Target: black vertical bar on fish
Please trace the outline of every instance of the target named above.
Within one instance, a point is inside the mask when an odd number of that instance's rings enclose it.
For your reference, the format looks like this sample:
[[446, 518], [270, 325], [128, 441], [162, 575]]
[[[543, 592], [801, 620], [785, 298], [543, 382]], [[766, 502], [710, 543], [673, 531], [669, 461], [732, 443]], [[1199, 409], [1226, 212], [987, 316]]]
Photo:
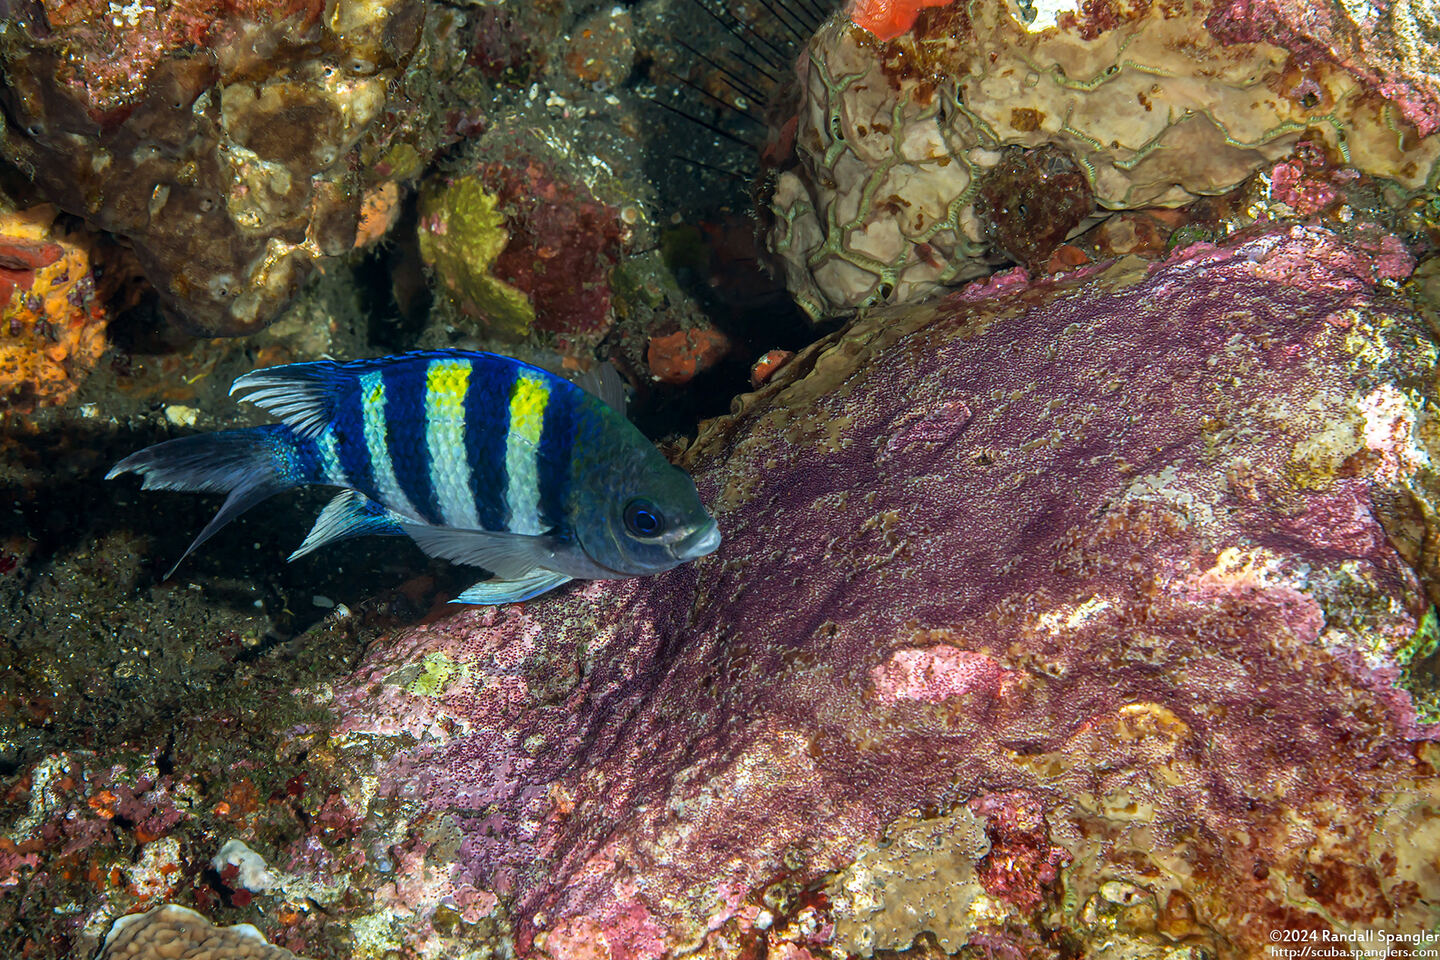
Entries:
[[541, 523], [565, 536], [569, 535], [567, 503], [574, 485], [572, 474], [572, 457], [577, 431], [577, 421], [582, 414], [578, 407], [585, 399], [577, 391], [553, 388], [544, 413], [537, 466], [539, 489], [539, 512]]
[[341, 470], [348, 485], [374, 500], [377, 494], [374, 472], [364, 435], [362, 399], [357, 378], [348, 378], [338, 383], [334, 403], [334, 415], [331, 427], [335, 437], [335, 448]]
[[440, 511], [433, 481], [433, 465], [427, 440], [427, 375], [430, 357], [415, 357], [395, 362], [383, 368], [381, 374], [385, 392], [385, 427], [386, 445], [395, 476], [404, 495], [427, 522], [444, 524], [445, 520]]
[[463, 406], [466, 455], [472, 474], [472, 486], [476, 513], [482, 529], [496, 531], [505, 529], [506, 451], [510, 420], [509, 398], [519, 368], [514, 364], [503, 364], [493, 357], [477, 357], [470, 360], [471, 370]]

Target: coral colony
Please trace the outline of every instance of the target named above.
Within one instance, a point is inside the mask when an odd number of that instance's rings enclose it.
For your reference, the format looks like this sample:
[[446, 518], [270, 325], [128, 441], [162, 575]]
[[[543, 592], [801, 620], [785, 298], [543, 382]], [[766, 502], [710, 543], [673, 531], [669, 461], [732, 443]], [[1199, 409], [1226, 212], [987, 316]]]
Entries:
[[[1411, 2], [952, 0], [445, 4], [434, 0], [94, 3], [28, 0], [0, 10], [0, 439], [12, 519], [0, 541], [0, 956], [102, 960], [849, 960], [1420, 957], [1440, 949], [1440, 381], [1440, 14]], [[215, 505], [100, 479], [117, 460], [126, 460], [215, 493], [260, 459], [294, 481], [346, 487], [292, 564], [308, 499], [275, 497], [164, 575]], [[581, 420], [625, 438], [598, 497], [555, 451], [562, 419], [575, 448], [610, 451]], [[618, 549], [660, 558], [666, 510], [694, 521], [663, 561], [604, 566]], [[639, 503], [631, 460], [684, 495]], [[574, 520], [607, 516], [572, 569]], [[224, 393], [236, 378], [283, 427]]]

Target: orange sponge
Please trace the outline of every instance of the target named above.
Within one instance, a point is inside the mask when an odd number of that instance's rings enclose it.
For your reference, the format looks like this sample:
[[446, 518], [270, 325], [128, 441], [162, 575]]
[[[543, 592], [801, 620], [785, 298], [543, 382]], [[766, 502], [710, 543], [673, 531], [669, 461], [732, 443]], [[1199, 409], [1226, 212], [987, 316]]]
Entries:
[[923, 8], [948, 5], [954, 0], [852, 0], [849, 16], [852, 22], [870, 32], [879, 40], [888, 41], [905, 33], [911, 28]]
[[0, 213], [0, 407], [24, 410], [65, 402], [97, 361], [105, 348], [105, 324], [108, 319], [92, 273], [90, 245], [84, 237], [66, 235], [52, 226], [57, 211], [49, 204], [23, 211]]

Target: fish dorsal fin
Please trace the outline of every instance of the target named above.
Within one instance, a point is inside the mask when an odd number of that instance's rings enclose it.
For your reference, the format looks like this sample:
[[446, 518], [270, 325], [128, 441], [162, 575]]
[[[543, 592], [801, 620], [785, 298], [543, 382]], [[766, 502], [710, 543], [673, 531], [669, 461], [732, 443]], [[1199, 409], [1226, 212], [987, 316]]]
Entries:
[[616, 368], [609, 361], [599, 363], [575, 378], [573, 382], [582, 389], [600, 399], [623, 416], [626, 412], [626, 395], [624, 382]]
[[520, 602], [534, 598], [571, 580], [569, 576], [537, 568], [527, 575], [513, 580], [491, 580], [478, 583], [464, 591], [451, 601], [455, 603], [489, 605]]
[[315, 523], [301, 544], [286, 560], [291, 561], [303, 556], [326, 544], [352, 537], [364, 535], [399, 535], [404, 533], [400, 517], [357, 491], [347, 489], [331, 500], [322, 510]]
[[403, 529], [426, 554], [462, 564], [483, 567], [503, 580], [516, 580], [529, 575], [538, 566], [554, 561], [554, 554], [549, 537], [477, 530], [459, 529], [405, 522]]
[[320, 435], [333, 420], [340, 386], [345, 377], [340, 364], [330, 359], [265, 368], [241, 376], [232, 383], [230, 395], [255, 405], [281, 419], [301, 438], [312, 439]]

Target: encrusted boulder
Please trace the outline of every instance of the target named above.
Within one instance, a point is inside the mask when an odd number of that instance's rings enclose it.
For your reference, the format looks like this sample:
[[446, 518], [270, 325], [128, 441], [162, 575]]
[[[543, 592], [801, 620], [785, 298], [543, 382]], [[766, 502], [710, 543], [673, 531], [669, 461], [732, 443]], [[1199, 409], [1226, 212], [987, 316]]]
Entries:
[[8, 5], [0, 22], [0, 60], [6, 76], [0, 157], [19, 168], [46, 198], [102, 229], [125, 237], [164, 304], [194, 331], [218, 336], [250, 333], [271, 321], [317, 264], [371, 238], [374, 228], [359, 230], [364, 210], [415, 176], [448, 134], [437, 86], [456, 59], [438, 38], [455, 16], [420, 0], [323, 3], [92, 3], [26, 2]]
[[708, 426], [686, 457], [727, 538], [718, 554], [655, 578], [587, 585], [525, 605], [463, 612], [374, 642], [354, 675], [320, 691], [340, 725], [310, 751], [338, 781], [387, 866], [366, 933], [406, 958], [512, 937], [520, 956], [646, 960], [677, 954], [735, 958], [756, 945], [790, 958], [904, 949], [924, 940], [952, 952], [967, 944], [999, 956], [1053, 956], [1060, 942], [1093, 956], [1196, 948], [1215, 956], [1260, 955], [1274, 930], [1309, 930], [1332, 937], [1427, 930], [1439, 920], [1440, 882], [1427, 841], [1440, 828], [1430, 603], [1437, 591], [1434, 344], [1395, 286], [1411, 265], [1389, 237], [1353, 242], [1299, 226], [1219, 247], [1194, 246], [1156, 267], [1130, 258], [1036, 285], [1010, 276], [929, 304], [860, 321], [797, 356], [732, 415]]
[[298, 960], [291, 951], [269, 945], [255, 927], [246, 924], [217, 928], [195, 911], [168, 903], [141, 914], [126, 915], [113, 925], [98, 960]]
[[[1440, 153], [1433, 106], [1440, 98], [1432, 13], [1404, 3], [1387, 7], [1386, 21], [1356, 29], [1381, 36], [1367, 44], [1346, 41], [1345, 11], [1321, 5], [1335, 49], [1309, 40], [1294, 4], [1135, 3], [1035, 4], [984, 0], [919, 10], [918, 3], [855, 4], [851, 19], [838, 15], [816, 32], [798, 65], [800, 104], [787, 130], [794, 154], [779, 158], [766, 203], [769, 244], [798, 303], [815, 319], [850, 314], [859, 306], [918, 301], [1008, 260], [1043, 265], [1070, 231], [1084, 230], [1109, 212], [1184, 205], [1234, 189], [1309, 139], [1347, 170], [1392, 181], [1404, 190], [1435, 189]], [[905, 33], [894, 34], [890, 7], [904, 10]]]
[[[312, 633], [262, 652], [252, 619], [232, 610], [191, 643], [161, 608], [133, 631], [113, 610], [97, 616], [127, 649], [114, 668], [60, 674], [48, 696], [10, 702], [10, 730], [84, 721], [68, 683], [141, 711], [114, 718], [124, 737], [20, 760], [0, 791], [0, 953], [41, 958], [138, 955], [157, 940], [287, 950], [304, 957], [743, 958], [974, 952], [994, 957], [1263, 956], [1273, 934], [1359, 944], [1435, 928], [1440, 892], [1433, 839], [1440, 830], [1440, 658], [1436, 347], [1400, 286], [1413, 264], [1393, 237], [1295, 227], [1182, 250], [1160, 265], [1129, 257], [1035, 283], [1016, 270], [929, 304], [877, 313], [792, 356], [730, 416], [709, 424], [684, 456], [727, 539], [718, 554], [654, 578], [577, 585], [520, 606], [435, 611], [419, 626], [374, 632], [383, 599], [332, 615]], [[135, 576], [137, 549], [99, 546], [88, 576]], [[12, 668], [48, 670], [32, 644], [22, 632]], [[183, 708], [165, 705], [165, 675], [194, 688]], [[161, 904], [193, 905], [206, 919], [171, 909], [112, 925]]]
[[1440, 130], [1440, 7], [1412, 0], [1377, 0], [1364, 6], [1347, 5], [1343, 0], [1223, 0], [1214, 4], [1206, 25], [1213, 36], [1227, 43], [1268, 41], [1312, 59], [1326, 59], [1342, 66], [1391, 101], [1422, 136]]

